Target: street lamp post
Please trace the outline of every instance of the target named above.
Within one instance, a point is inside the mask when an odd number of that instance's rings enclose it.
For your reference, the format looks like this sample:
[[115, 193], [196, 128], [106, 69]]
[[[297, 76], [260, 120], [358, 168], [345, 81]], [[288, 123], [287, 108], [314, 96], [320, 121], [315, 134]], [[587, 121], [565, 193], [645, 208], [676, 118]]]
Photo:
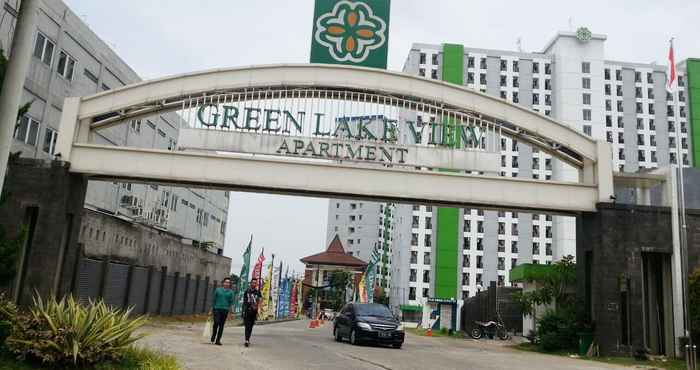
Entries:
[[20, 8], [4, 80], [0, 92], [0, 193], [2, 190], [6, 174], [10, 148], [16, 122], [23, 87], [31, 58], [32, 48], [32, 42], [37, 16], [39, 0], [22, 0]]

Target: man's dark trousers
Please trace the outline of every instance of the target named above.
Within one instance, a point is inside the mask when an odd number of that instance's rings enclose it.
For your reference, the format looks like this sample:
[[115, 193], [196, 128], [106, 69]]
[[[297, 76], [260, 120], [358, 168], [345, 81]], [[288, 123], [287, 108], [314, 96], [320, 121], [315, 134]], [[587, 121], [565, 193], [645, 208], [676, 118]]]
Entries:
[[218, 343], [220, 342], [223, 332], [225, 322], [228, 314], [228, 310], [217, 309], [213, 309], [213, 327], [211, 339], [212, 342], [216, 341]]
[[245, 340], [249, 342], [252, 331], [252, 330], [256, 320], [256, 314], [258, 314], [254, 311], [248, 311], [250, 312], [246, 312], [244, 319], [245, 333]]

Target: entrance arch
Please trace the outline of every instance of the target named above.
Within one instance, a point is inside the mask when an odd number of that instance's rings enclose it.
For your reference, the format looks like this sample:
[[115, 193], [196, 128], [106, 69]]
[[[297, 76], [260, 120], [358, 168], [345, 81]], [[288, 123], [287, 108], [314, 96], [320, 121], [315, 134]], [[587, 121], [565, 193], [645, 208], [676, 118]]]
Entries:
[[[216, 187], [265, 192], [334, 197], [355, 197], [393, 201], [491, 208], [526, 209], [565, 213], [595, 210], [595, 203], [609, 201], [613, 191], [610, 147], [549, 118], [505, 101], [463, 87], [389, 71], [346, 66], [305, 64], [301, 65], [274, 65], [204, 71], [152, 80], [81, 98], [69, 98], [65, 100], [57, 149], [61, 159], [71, 163], [71, 171], [95, 178], [184, 184], [188, 186]], [[580, 182], [557, 182], [495, 176], [479, 165], [493, 162], [501, 137], [510, 137], [544, 151], [578, 169]], [[94, 132], [135, 119], [176, 111], [182, 120], [178, 151], [100, 145], [93, 142]], [[329, 145], [347, 146], [353, 138], [381, 154], [385, 144], [400, 143], [399, 153], [412, 153], [416, 162], [380, 163], [370, 160], [370, 155], [358, 159], [345, 153], [343, 158], [314, 158], [321, 139]], [[255, 145], [264, 146], [266, 141], [286, 139], [302, 138], [312, 144], [308, 159], [268, 151], [255, 152]], [[359, 135], [332, 137], [323, 134], [359, 116]], [[362, 135], [362, 122], [369, 117], [380, 117], [385, 137]], [[418, 122], [417, 116], [429, 116], [427, 139], [417, 139], [416, 130], [426, 130]], [[386, 140], [387, 123], [396, 125], [398, 140]], [[296, 121], [307, 118], [307, 125], [292, 136]], [[314, 113], [325, 115], [330, 111], [323, 124], [308, 118]], [[287, 118], [287, 131], [273, 131], [283, 118]], [[418, 170], [416, 168], [452, 168], [451, 172]], [[314, 111], [294, 109], [302, 101]], [[283, 105], [290, 102], [292, 107], [285, 112]], [[276, 120], [269, 115], [279, 110]], [[239, 117], [233, 118], [234, 106]], [[261, 134], [268, 123], [268, 133]]]

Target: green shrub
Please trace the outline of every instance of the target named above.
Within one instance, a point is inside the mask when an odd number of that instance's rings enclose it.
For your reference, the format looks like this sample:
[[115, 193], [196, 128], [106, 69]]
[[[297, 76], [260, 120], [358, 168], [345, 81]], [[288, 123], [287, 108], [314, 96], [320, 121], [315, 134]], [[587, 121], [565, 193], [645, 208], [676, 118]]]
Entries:
[[1, 349], [4, 345], [6, 338], [9, 337], [12, 331], [12, 327], [16, 319], [17, 315], [17, 306], [3, 294], [0, 294], [0, 347]]
[[147, 322], [144, 317], [129, 319], [129, 312], [108, 307], [101, 300], [82, 306], [71, 297], [57, 301], [53, 297], [45, 302], [37, 296], [29, 313], [17, 316], [11, 336], [6, 341], [7, 348], [21, 358], [30, 358], [57, 365], [90, 365], [104, 361], [113, 361], [117, 362], [123, 358], [124, 354], [136, 340], [140, 339], [144, 335], [134, 335], [135, 330]]
[[578, 338], [576, 327], [575, 313], [564, 310], [549, 310], [539, 320], [537, 329], [539, 340], [539, 345], [541, 349], [548, 352], [552, 352], [562, 350], [569, 350], [576, 349]]
[[[145, 348], [132, 346], [124, 351], [124, 355], [119, 367], [119, 369], [157, 370], [180, 370], [181, 366], [180, 365], [174, 356], [164, 354]], [[107, 363], [105, 364], [96, 365], [95, 370], [113, 370], [115, 365]]]

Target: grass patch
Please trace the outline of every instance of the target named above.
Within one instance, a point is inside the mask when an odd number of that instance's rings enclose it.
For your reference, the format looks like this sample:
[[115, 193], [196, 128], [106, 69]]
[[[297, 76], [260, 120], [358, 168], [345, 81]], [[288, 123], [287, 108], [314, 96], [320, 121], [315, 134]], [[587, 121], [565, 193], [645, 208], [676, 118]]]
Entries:
[[667, 359], [666, 361], [658, 360], [641, 361], [630, 357], [594, 357], [578, 356], [578, 354], [570, 351], [546, 352], [542, 350], [537, 346], [530, 343], [522, 343], [511, 347], [519, 350], [544, 354], [569, 357], [575, 355], [578, 359], [601, 362], [612, 364], [627, 366], [649, 366], [661, 369], [672, 370], [686, 370], [685, 361], [678, 359]]
[[[103, 363], [99, 364], [94, 367], [82, 367], [72, 368], [75, 370], [181, 370], [182, 368], [174, 356], [164, 354], [148, 349], [140, 347], [131, 347], [125, 354], [124, 360], [119, 363]], [[18, 360], [8, 353], [4, 351], [0, 356], [0, 369], [7, 370], [53, 370], [58, 368], [50, 365], [27, 361]], [[66, 367], [60, 367], [62, 370]]]

